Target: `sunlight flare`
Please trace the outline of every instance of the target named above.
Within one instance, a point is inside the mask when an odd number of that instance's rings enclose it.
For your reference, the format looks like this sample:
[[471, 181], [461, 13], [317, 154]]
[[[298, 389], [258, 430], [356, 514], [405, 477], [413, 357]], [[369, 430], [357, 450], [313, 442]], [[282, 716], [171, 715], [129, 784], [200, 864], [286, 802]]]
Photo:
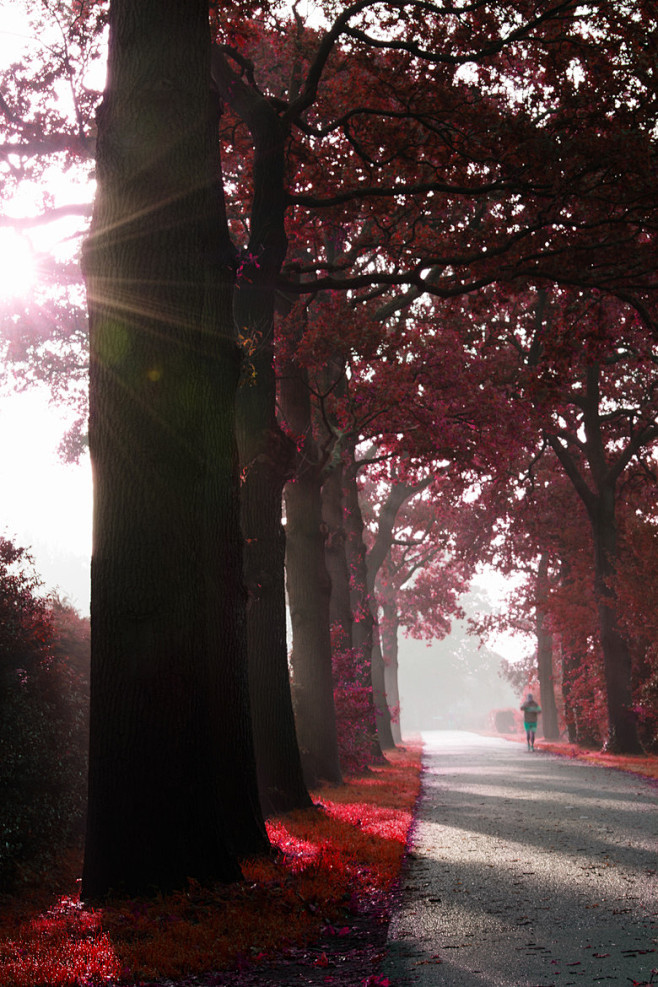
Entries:
[[8, 300], [12, 298], [20, 298], [26, 296], [32, 288], [36, 280], [36, 266], [34, 252], [28, 239], [11, 228], [0, 229], [0, 298]]

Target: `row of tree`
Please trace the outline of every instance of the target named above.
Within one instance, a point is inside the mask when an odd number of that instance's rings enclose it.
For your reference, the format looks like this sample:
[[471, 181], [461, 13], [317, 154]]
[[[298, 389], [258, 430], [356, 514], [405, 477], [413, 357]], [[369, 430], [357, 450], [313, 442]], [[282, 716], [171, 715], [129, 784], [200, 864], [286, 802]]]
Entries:
[[[394, 742], [396, 627], [442, 634], [477, 563], [489, 558], [506, 567], [535, 566], [537, 587], [529, 605], [559, 630], [572, 681], [601, 649], [607, 743], [612, 750], [640, 750], [634, 692], [655, 674], [655, 646], [634, 659], [620, 558], [631, 530], [642, 544], [655, 543], [655, 167], [656, 86], [651, 50], [655, 15], [652, 5], [561, 0], [449, 3], [394, 0], [319, 4], [314, 24], [283, 3], [236, 2], [230, 5], [162, 0], [47, 2], [38, 5], [62, 32], [42, 60], [12, 67], [2, 86], [4, 195], [52, 165], [95, 159], [96, 199], [82, 258], [89, 309], [89, 439], [95, 478], [89, 815], [83, 891], [87, 896], [238, 876], [238, 857], [268, 850], [262, 813], [309, 804], [308, 782], [340, 779], [342, 769]], [[80, 322], [70, 319], [71, 293], [58, 290], [31, 319], [10, 318], [12, 352], [20, 359], [57, 353], [45, 366], [61, 376], [68, 342], [80, 369]], [[590, 588], [598, 621], [589, 625], [586, 650], [571, 641], [552, 601], [574, 584]], [[83, 72], [109, 21], [108, 82], [94, 122]], [[293, 634], [290, 660], [286, 642], [286, 579]], [[71, 116], [62, 112], [62, 83], [71, 92]]]

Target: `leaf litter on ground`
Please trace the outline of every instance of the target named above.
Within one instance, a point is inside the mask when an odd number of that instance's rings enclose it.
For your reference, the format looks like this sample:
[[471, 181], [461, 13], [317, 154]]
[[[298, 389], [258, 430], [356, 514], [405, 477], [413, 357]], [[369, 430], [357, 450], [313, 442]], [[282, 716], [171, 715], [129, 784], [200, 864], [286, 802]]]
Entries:
[[127, 984], [190, 987], [250, 987], [257, 984], [313, 984], [388, 987], [375, 968], [383, 953], [389, 914], [406, 847], [420, 785], [420, 744], [412, 744], [387, 753], [386, 762], [339, 786], [326, 786], [312, 793], [315, 807], [267, 821], [270, 839], [277, 852], [272, 858], [245, 861], [242, 883], [208, 889], [191, 881], [184, 891], [154, 898], [109, 902], [101, 908], [85, 908], [75, 888], [81, 865], [81, 851], [73, 851], [54, 873], [17, 896], [0, 898], [0, 983], [5, 987], [95, 987]]

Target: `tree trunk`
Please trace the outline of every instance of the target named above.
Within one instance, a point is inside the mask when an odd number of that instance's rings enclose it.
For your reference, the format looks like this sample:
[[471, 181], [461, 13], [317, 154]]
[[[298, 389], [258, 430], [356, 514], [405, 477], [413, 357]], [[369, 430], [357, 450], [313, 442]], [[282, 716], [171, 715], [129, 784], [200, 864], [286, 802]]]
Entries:
[[[312, 805], [304, 780], [297, 736], [289, 676], [285, 587], [285, 532], [281, 522], [282, 484], [276, 462], [254, 458], [252, 443], [245, 439], [246, 424], [254, 422], [241, 401], [241, 447], [245, 462], [252, 461], [252, 467], [242, 487], [241, 524], [247, 543], [244, 555], [244, 573], [248, 591], [247, 614], [247, 636], [249, 660], [249, 682], [259, 791], [262, 809], [266, 816]], [[258, 430], [254, 429], [251, 436], [258, 445]]]
[[545, 628], [546, 619], [545, 610], [548, 591], [548, 554], [543, 553], [540, 560], [537, 578], [537, 599], [535, 619], [536, 623], [538, 677], [540, 686], [541, 728], [544, 737], [549, 740], [559, 740], [558, 714], [554, 688], [553, 663], [553, 637]]
[[268, 843], [258, 803], [248, 695], [234, 413], [239, 358], [232, 336], [233, 271], [222, 196], [217, 136], [218, 108], [210, 94], [208, 5], [196, 0], [184, 5], [166, 0], [112, 0], [108, 86], [98, 118], [97, 195], [91, 232], [85, 248], [91, 344], [90, 442], [95, 484], [94, 525], [91, 583], [91, 717], [88, 825], [82, 891], [84, 898], [103, 898], [110, 890], [134, 894], [185, 886], [190, 876], [204, 882], [238, 878], [237, 853], [264, 853]]
[[386, 701], [388, 706], [391, 733], [394, 745], [402, 742], [400, 724], [400, 704], [398, 680], [398, 658], [399, 652], [398, 645], [399, 623], [397, 607], [395, 601], [386, 600], [382, 602], [383, 616], [381, 627], [382, 654], [384, 663], [384, 681]]
[[643, 752], [632, 707], [632, 666], [630, 650], [626, 639], [620, 630], [617, 615], [617, 601], [613, 583], [617, 559], [617, 538], [614, 489], [604, 487], [600, 492], [592, 518], [595, 553], [595, 584], [606, 685], [609, 731], [605, 747], [610, 752], [631, 754]]
[[558, 740], [560, 735], [554, 687], [553, 668], [553, 636], [544, 629], [545, 615], [538, 610], [536, 626], [538, 675], [540, 688], [540, 704], [542, 709], [541, 720], [541, 728], [544, 738], [548, 740]]
[[286, 563], [288, 595], [293, 633], [292, 661], [293, 691], [298, 737], [307, 783], [312, 784], [319, 778], [338, 784], [342, 781], [339, 759], [333, 685], [330, 615], [331, 585], [325, 562], [325, 545], [321, 493], [321, 467], [318, 450], [312, 436], [310, 392], [305, 373], [293, 360], [282, 371], [279, 390], [282, 415], [289, 427], [299, 438], [300, 452], [296, 476], [285, 488], [287, 550]]
[[292, 663], [293, 693], [299, 742], [307, 784], [313, 784], [320, 779], [340, 784], [342, 777], [339, 761], [333, 691], [332, 661], [329, 619], [330, 584], [324, 561], [324, 541], [322, 536], [318, 478], [312, 469], [307, 469], [287, 486], [285, 494], [287, 526], [287, 546], [286, 561], [288, 594], [293, 632]]
[[[327, 529], [325, 555], [331, 580], [331, 616], [332, 644], [338, 653], [338, 661], [334, 666], [334, 684], [337, 697], [337, 714], [339, 730], [339, 749], [350, 763], [350, 770], [359, 771], [369, 761], [380, 762], [382, 758], [381, 749], [376, 732], [376, 717], [373, 699], [371, 666], [373, 649], [371, 636], [367, 645], [370, 663], [363, 662], [363, 643], [354, 628], [350, 571], [346, 551], [345, 511], [343, 505], [343, 467], [340, 463], [332, 470], [323, 486], [323, 515]], [[345, 701], [345, 697], [359, 695], [359, 705]], [[342, 742], [346, 742], [347, 751], [344, 755]]]
[[579, 665], [578, 659], [574, 657], [572, 649], [562, 640], [561, 649], [562, 671], [562, 691], [564, 706], [564, 713], [568, 739], [570, 743], [578, 743], [578, 716], [572, 694], [572, 686], [573, 678]]
[[326, 565], [331, 584], [330, 619], [334, 646], [348, 651], [353, 645], [353, 619], [350, 592], [350, 575], [346, 552], [346, 535], [344, 523], [343, 496], [343, 465], [339, 462], [327, 474], [322, 487], [322, 516], [326, 531], [325, 550]]
[[377, 733], [375, 704], [373, 695], [372, 668], [372, 660], [374, 641], [375, 618], [371, 608], [368, 590], [368, 574], [366, 560], [366, 549], [363, 536], [364, 528], [358, 495], [358, 489], [354, 469], [346, 469], [345, 474], [345, 513], [346, 547], [348, 562], [352, 575], [351, 591], [353, 620], [353, 646], [355, 657], [355, 665], [359, 672], [360, 683], [369, 689], [369, 714], [362, 726], [368, 736], [372, 759], [377, 762], [381, 762], [383, 758], [382, 748]]
[[249, 368], [256, 380], [243, 382], [239, 390], [237, 406], [238, 434], [243, 480], [241, 491], [241, 523], [245, 540], [244, 575], [248, 593], [247, 628], [249, 679], [259, 790], [263, 812], [269, 814], [307, 807], [312, 804], [304, 780], [295, 722], [289, 677], [285, 588], [285, 534], [282, 522], [282, 500], [284, 483], [291, 470], [287, 465], [292, 462], [291, 444], [280, 430], [275, 419], [276, 385], [272, 357], [273, 293], [263, 289], [261, 298], [256, 286], [239, 290], [236, 305], [238, 325], [258, 325], [258, 309], [268, 329]]
[[292, 472], [294, 451], [276, 422], [276, 381], [274, 369], [274, 329], [275, 283], [288, 248], [285, 227], [285, 169], [287, 129], [265, 99], [233, 72], [220, 49], [213, 49], [213, 77], [220, 93], [249, 127], [254, 145], [253, 180], [254, 195], [251, 208], [249, 244], [239, 266], [235, 298], [235, 321], [248, 354], [237, 403], [238, 440], [243, 478], [241, 520], [245, 542], [244, 569], [248, 593], [247, 628], [249, 679], [260, 798], [264, 813], [285, 812], [312, 804], [303, 779], [290, 688], [286, 633], [285, 576], [285, 537], [281, 520], [283, 486]]
[[386, 691], [385, 669], [380, 636], [379, 624], [375, 623], [373, 638], [372, 663], [371, 671], [376, 720], [377, 734], [382, 751], [395, 747], [392, 731], [390, 711], [388, 705]]

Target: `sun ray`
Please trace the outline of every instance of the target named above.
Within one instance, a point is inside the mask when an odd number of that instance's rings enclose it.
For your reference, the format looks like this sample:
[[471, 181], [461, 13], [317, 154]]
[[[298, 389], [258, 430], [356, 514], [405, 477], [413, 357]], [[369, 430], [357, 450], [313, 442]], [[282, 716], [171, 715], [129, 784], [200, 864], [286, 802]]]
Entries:
[[36, 266], [34, 252], [29, 240], [23, 235], [10, 228], [1, 228], [0, 233], [0, 298], [4, 299], [19, 298], [29, 294], [36, 280]]

